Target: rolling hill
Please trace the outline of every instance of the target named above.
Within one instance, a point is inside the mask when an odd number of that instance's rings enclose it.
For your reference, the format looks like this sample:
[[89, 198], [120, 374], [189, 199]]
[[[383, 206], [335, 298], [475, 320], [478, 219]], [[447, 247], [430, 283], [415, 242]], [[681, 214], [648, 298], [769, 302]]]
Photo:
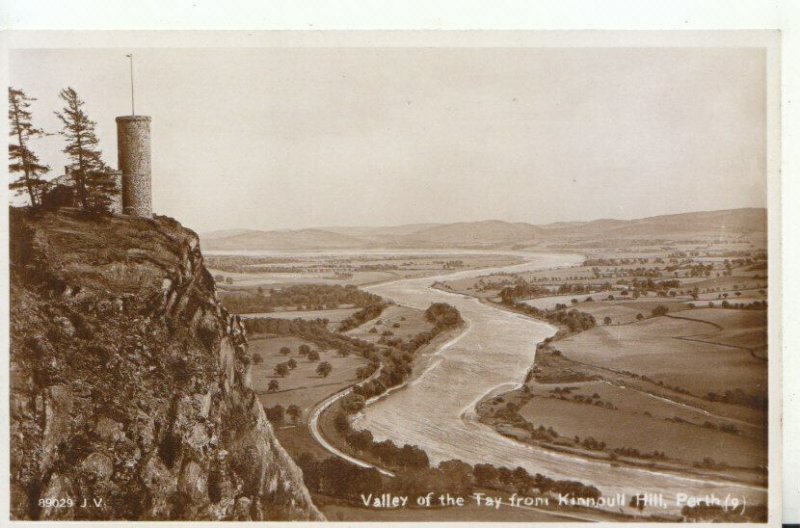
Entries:
[[204, 249], [215, 250], [278, 250], [325, 249], [358, 248], [368, 245], [361, 239], [345, 235], [317, 229], [302, 229], [300, 230], [261, 231], [254, 230], [225, 237], [208, 238], [202, 237]]
[[435, 223], [420, 223], [418, 224], [407, 224], [395, 226], [368, 227], [364, 226], [332, 227], [324, 227], [319, 229], [350, 236], [367, 238], [400, 236], [409, 235], [427, 229], [443, 225]]
[[385, 227], [338, 227], [315, 229], [264, 231], [242, 229], [215, 232], [202, 236], [204, 248], [214, 250], [256, 250], [406, 248], [508, 248], [532, 245], [541, 242], [553, 243], [558, 241], [592, 238], [660, 238], [693, 236], [714, 237], [746, 235], [767, 235], [767, 209], [749, 208], [704, 212], [683, 213], [630, 220], [603, 219], [581, 222], [560, 222], [539, 226], [521, 222], [516, 223], [494, 220], [445, 224], [413, 224]]
[[519, 243], [534, 242], [541, 234], [540, 228], [526, 223], [512, 223], [495, 220], [476, 222], [462, 222], [437, 226], [422, 230], [399, 238], [397, 242], [403, 246], [436, 247], [450, 247], [454, 246], [465, 247], [493, 247], [513, 245]]
[[619, 220], [605, 219], [567, 225], [556, 225], [546, 230], [546, 236], [550, 238], [565, 236], [571, 237], [596, 235], [609, 236], [630, 236], [653, 237], [675, 235], [712, 235], [725, 236], [766, 232], [767, 228], [767, 220], [766, 209], [750, 208], [703, 212], [697, 212], [666, 215], [630, 220]]

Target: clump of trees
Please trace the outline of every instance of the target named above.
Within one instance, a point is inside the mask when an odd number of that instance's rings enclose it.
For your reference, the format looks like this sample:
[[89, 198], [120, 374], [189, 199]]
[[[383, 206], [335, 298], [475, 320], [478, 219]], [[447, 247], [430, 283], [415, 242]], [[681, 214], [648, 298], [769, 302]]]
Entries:
[[535, 297], [547, 295], [552, 295], [551, 291], [545, 287], [533, 284], [520, 280], [513, 286], [504, 287], [500, 292], [500, 297], [503, 303], [509, 303], [519, 299], [529, 299]]
[[462, 323], [463, 321], [458, 310], [454, 307], [446, 303], [433, 303], [425, 310], [425, 316], [426, 320], [434, 324], [435, 327], [448, 328], [456, 326]]
[[663, 316], [667, 314], [669, 312], [669, 308], [667, 306], [663, 305], [659, 305], [654, 308], [653, 308], [651, 312], [653, 317]]
[[320, 461], [309, 454], [303, 453], [297, 458], [297, 462], [303, 473], [303, 477], [306, 487], [315, 493], [348, 500], [355, 504], [359, 504], [361, 494], [374, 494], [385, 490], [385, 485], [378, 470], [374, 468], [363, 468], [350, 463], [337, 457], [330, 457]]
[[61, 134], [68, 142], [63, 151], [72, 162], [70, 174], [83, 210], [107, 211], [112, 202], [112, 195], [118, 191], [109, 169], [103, 160], [95, 130], [96, 123], [90, 119], [83, 108], [85, 104], [74, 89], [68, 87], [60, 92], [59, 97], [64, 101], [65, 105], [61, 112], [55, 114], [63, 124]]
[[333, 369], [330, 363], [326, 361], [321, 361], [316, 368], [316, 372], [320, 377], [325, 378], [331, 373]]
[[287, 407], [286, 411], [286, 415], [290, 417], [294, 423], [297, 423], [302, 413], [301, 409], [296, 404], [292, 404]]
[[285, 411], [282, 405], [279, 404], [271, 407], [265, 407], [264, 411], [267, 418], [270, 422], [275, 423], [281, 423], [284, 421]]
[[596, 320], [591, 314], [574, 309], [566, 310], [564, 306], [562, 309], [546, 310], [540, 309], [522, 302], [512, 301], [503, 301], [503, 304], [515, 310], [534, 317], [547, 320], [549, 322], [563, 326], [570, 332], [577, 332], [590, 329], [596, 326]]
[[727, 390], [723, 393], [709, 392], [703, 398], [712, 402], [720, 402], [757, 409], [766, 410], [768, 405], [768, 398], [765, 394], [748, 393], [739, 388], [731, 390]]
[[[64, 104], [63, 110], [54, 112], [63, 125], [59, 134], [67, 140], [63, 151], [70, 163], [69, 173], [77, 199], [82, 210], [89, 212], [109, 212], [114, 196], [119, 190], [109, 168], [103, 160], [95, 129], [96, 123], [90, 119], [84, 108], [85, 103], [73, 88], [68, 87], [60, 91], [59, 96]], [[12, 139], [9, 148], [9, 172], [19, 175], [8, 184], [12, 191], [26, 195], [32, 208], [38, 208], [43, 205], [48, 182], [41, 177], [50, 171], [49, 166], [42, 164], [32, 148], [31, 142], [38, 137], [49, 135], [32, 124], [31, 103], [36, 100], [20, 89], [8, 88], [10, 135]]]
[[348, 414], [352, 414], [356, 413], [360, 411], [364, 408], [365, 404], [365, 400], [363, 396], [359, 394], [355, 393], [351, 393], [346, 396], [342, 398], [340, 404], [343, 410]]
[[377, 318], [383, 311], [387, 305], [382, 302], [368, 305], [339, 323], [339, 332], [345, 332], [361, 325], [370, 320]]
[[42, 129], [35, 127], [32, 123], [31, 103], [37, 99], [28, 96], [21, 90], [9, 87], [8, 91], [9, 109], [8, 115], [10, 124], [9, 133], [12, 139], [9, 145], [9, 174], [18, 174], [17, 178], [11, 181], [9, 188], [17, 194], [27, 194], [31, 206], [35, 208], [41, 204], [41, 195], [48, 182], [41, 177], [50, 171], [49, 166], [42, 164], [37, 156], [33, 151], [30, 144], [33, 139], [47, 135]]

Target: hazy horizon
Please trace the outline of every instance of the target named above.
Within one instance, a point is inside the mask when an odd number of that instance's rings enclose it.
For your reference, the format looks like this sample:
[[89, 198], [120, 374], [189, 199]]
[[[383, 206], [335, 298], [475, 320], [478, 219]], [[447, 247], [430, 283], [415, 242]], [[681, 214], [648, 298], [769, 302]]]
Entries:
[[[500, 218], [490, 218], [471, 220], [458, 220], [450, 222], [412, 222], [401, 224], [393, 224], [373, 225], [369, 224], [353, 225], [316, 225], [299, 228], [286, 228], [264, 229], [262, 231], [288, 231], [308, 229], [317, 229], [321, 230], [330, 229], [373, 229], [407, 227], [417, 225], [443, 225], [469, 223], [502, 222], [507, 223], [526, 223], [538, 227], [544, 227], [554, 224], [590, 223], [600, 221], [625, 221], [646, 219], [651, 217], [670, 216], [697, 213], [710, 213], [748, 209], [762, 209], [766, 211], [767, 207], [742, 207], [740, 208], [733, 208], [709, 210], [701, 210], [681, 211], [644, 217], [622, 218], [605, 217], [582, 220], [558, 220], [551, 222], [535, 224], [528, 222], [515, 222], [504, 220]], [[218, 232], [244, 230], [261, 230], [245, 226], [233, 226], [227, 228], [198, 231], [198, 234], [203, 235], [213, 234]]]
[[[242, 228], [265, 230], [468, 222], [492, 219], [538, 225], [609, 218], [630, 219], [689, 212], [766, 206], [766, 68], [763, 48], [378, 48], [133, 49], [11, 50], [10, 84], [39, 99], [32, 106], [34, 123], [52, 133], [60, 130], [53, 111], [61, 108], [58, 91], [69, 84], [86, 102], [86, 111], [95, 122], [107, 163], [116, 167], [115, 116], [131, 113], [127, 53], [136, 55], [136, 113], [153, 117], [153, 204], [155, 213], [172, 216], [199, 233]], [[65, 162], [62, 137], [53, 136], [35, 141], [34, 149], [53, 169], [48, 178], [60, 175]]]

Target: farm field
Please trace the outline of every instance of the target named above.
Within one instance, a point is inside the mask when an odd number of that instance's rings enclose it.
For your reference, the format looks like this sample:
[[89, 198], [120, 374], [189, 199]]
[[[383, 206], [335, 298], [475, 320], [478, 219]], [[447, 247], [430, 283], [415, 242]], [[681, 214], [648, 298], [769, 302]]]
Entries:
[[719, 344], [750, 349], [756, 351], [760, 357], [765, 357], [767, 345], [767, 310], [704, 309], [697, 309], [683, 312], [679, 316], [711, 323], [722, 327], [722, 329], [692, 336], [696, 339]]
[[[707, 457], [732, 466], [755, 467], [765, 464], [766, 454], [762, 430], [709, 416], [695, 409], [658, 399], [641, 392], [597, 381], [569, 385], [572, 389], [563, 400], [551, 392], [552, 386], [534, 385], [535, 395], [521, 407], [519, 414], [534, 424], [554, 428], [560, 435], [570, 438], [577, 436], [584, 438], [591, 437], [604, 442], [611, 448], [633, 447], [643, 452], [662, 451], [669, 457], [691, 464]], [[611, 408], [574, 401], [575, 396], [611, 404]], [[735, 425], [740, 432], [736, 434], [720, 431], [719, 427], [724, 424]]]
[[576, 308], [584, 312], [590, 313], [595, 319], [598, 325], [603, 324], [606, 318], [610, 318], [611, 324], [615, 325], [632, 323], [637, 321], [637, 315], [642, 314], [642, 317], [649, 317], [649, 311], [631, 306], [624, 303], [614, 302], [590, 302], [578, 305]]
[[767, 300], [766, 289], [741, 289], [737, 290], [741, 295], [736, 297], [735, 292], [726, 298], [721, 299], [722, 293], [714, 291], [703, 293], [699, 293], [697, 300], [698, 303], [705, 301], [716, 301], [727, 300], [733, 303], [758, 301]]
[[[662, 280], [678, 283], [667, 287], [671, 296], [690, 301], [692, 291], [711, 300], [724, 293], [733, 302], [737, 293], [742, 299], [746, 297], [764, 298], [762, 292], [767, 286], [765, 262], [762, 252], [747, 244], [740, 258], [725, 258], [726, 252], [717, 250], [718, 256], [707, 256], [712, 253], [695, 246], [689, 250], [668, 252], [665, 247], [645, 249], [640, 253], [632, 253], [629, 248], [598, 254], [594, 251], [586, 250], [587, 258], [582, 265], [571, 267], [557, 267], [517, 273], [489, 273], [445, 282], [443, 288], [479, 297], [491, 297], [498, 294], [503, 287], [517, 285], [523, 282], [554, 293], [553, 297], [561, 297], [556, 302], [568, 304], [572, 298], [585, 299], [585, 293], [566, 293], [564, 287], [589, 288], [595, 300], [599, 300], [598, 296], [624, 289], [638, 289], [634, 282], [648, 280], [656, 284]], [[550, 303], [540, 299], [530, 299], [531, 305], [541, 308], [551, 308]], [[738, 245], [722, 244], [719, 249], [730, 247], [729, 251]]]
[[[565, 304], [569, 308], [581, 308], [583, 311], [588, 305], [586, 302], [587, 299], [591, 298], [596, 300], [602, 298], [600, 293], [595, 293], [591, 294], [559, 295], [555, 296], [541, 297], [522, 301], [526, 304], [543, 310], [554, 309], [557, 304]], [[578, 301], [577, 305], [572, 304], [573, 299]]]
[[272, 257], [247, 254], [214, 254], [207, 257], [209, 271], [217, 278], [218, 287], [226, 289], [257, 288], [277, 288], [300, 284], [354, 285], [360, 286], [404, 278], [413, 278], [471, 269], [509, 265], [521, 262], [521, 258], [511, 255], [455, 252], [449, 253], [416, 254], [413, 249], [407, 254], [397, 253], [382, 255], [377, 253], [373, 256], [361, 255], [311, 255], [299, 253]]
[[[263, 363], [251, 365], [252, 387], [256, 392], [262, 404], [266, 407], [281, 405], [285, 408], [293, 404], [298, 406], [302, 409], [301, 421], [305, 420], [311, 408], [320, 401], [357, 381], [355, 373], [357, 368], [367, 363], [364, 359], [353, 355], [342, 357], [331, 350], [320, 350], [320, 361], [328, 361], [333, 368], [328, 377], [322, 378], [315, 372], [318, 362], [311, 362], [305, 357], [298, 354], [298, 347], [303, 344], [309, 345], [313, 351], [318, 349], [313, 344], [294, 337], [271, 337], [251, 336], [249, 349], [251, 356], [257, 353], [263, 357]], [[279, 363], [285, 362], [291, 358], [295, 359], [299, 366], [284, 377], [276, 375], [273, 369]], [[268, 394], [269, 381], [278, 380], [279, 390]], [[290, 355], [282, 355], [279, 350], [286, 345], [292, 350]]]
[[[646, 298], [635, 300], [616, 300], [612, 301], [604, 300], [607, 295], [604, 291], [603, 293], [561, 296], [543, 297], [522, 301], [526, 304], [544, 310], [554, 310], [557, 304], [565, 304], [567, 310], [574, 309], [591, 314], [596, 320], [598, 325], [605, 324], [604, 319], [609, 316], [613, 325], [632, 323], [637, 321], [637, 315], [641, 314], [645, 318], [650, 317], [653, 309], [660, 305], [668, 306], [671, 312], [686, 310], [690, 307], [685, 304], [664, 299]], [[571, 303], [572, 299], [578, 299], [578, 304]], [[589, 298], [593, 299], [587, 302]]]
[[709, 326], [705, 323], [667, 317], [657, 317], [633, 324], [616, 326], [600, 326], [559, 341], [556, 346], [567, 358], [584, 363], [615, 369], [628, 371], [643, 375], [671, 386], [681, 387], [697, 395], [703, 395], [710, 391], [721, 392], [738, 388], [748, 393], [764, 393], [766, 389], [766, 368], [763, 361], [756, 359], [747, 351], [711, 343], [699, 342], [681, 338], [709, 334]]
[[710, 307], [719, 308], [732, 305], [739, 303], [746, 305], [757, 302], [761, 302], [765, 300], [764, 298], [750, 297], [743, 297], [730, 300], [719, 300], [714, 297], [713, 299], [703, 300], [702, 298], [698, 300], [687, 300], [682, 302], [687, 305], [692, 304], [698, 307]]
[[433, 325], [425, 319], [424, 311], [399, 305], [392, 305], [387, 307], [379, 317], [347, 332], [346, 335], [374, 343], [378, 342], [384, 332], [391, 332], [393, 337], [397, 337], [406, 340], [415, 336], [421, 332], [432, 329]]
[[714, 291], [731, 291], [736, 289], [743, 290], [754, 290], [765, 289], [768, 283], [767, 279], [762, 277], [765, 273], [763, 270], [760, 277], [755, 278], [753, 273], [748, 273], [741, 275], [736, 275], [729, 277], [717, 277], [705, 279], [692, 285], [698, 287], [701, 291], [706, 289]]

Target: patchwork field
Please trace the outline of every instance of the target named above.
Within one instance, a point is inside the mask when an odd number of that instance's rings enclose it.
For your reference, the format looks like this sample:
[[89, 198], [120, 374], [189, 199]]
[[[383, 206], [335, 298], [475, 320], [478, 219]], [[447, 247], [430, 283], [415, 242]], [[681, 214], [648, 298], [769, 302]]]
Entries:
[[278, 288], [299, 284], [355, 285], [359, 286], [378, 283], [396, 279], [421, 277], [456, 271], [508, 265], [521, 262], [521, 258], [511, 255], [497, 255], [488, 253], [430, 252], [409, 250], [407, 254], [388, 250], [385, 254], [350, 254], [312, 255], [300, 252], [295, 254], [289, 253], [278, 256], [263, 256], [256, 254], [237, 254], [236, 250], [226, 254], [219, 252], [206, 256], [207, 266], [217, 280], [218, 287], [225, 289], [261, 288]]
[[[638, 321], [637, 316], [641, 315], [640, 319], [650, 317], [653, 309], [657, 306], [663, 305], [668, 306], [671, 312], [686, 310], [689, 306], [681, 303], [659, 300], [649, 300], [645, 299], [633, 300], [616, 300], [612, 301], [604, 300], [605, 295], [601, 294], [565, 296], [543, 297], [524, 301], [524, 303], [540, 309], [555, 309], [557, 304], [566, 304], [566, 310], [574, 309], [591, 314], [596, 320], [598, 325], [610, 324], [615, 325], [632, 323]], [[577, 299], [579, 303], [572, 303], [571, 299]], [[587, 302], [587, 298], [592, 300]]]
[[[313, 344], [294, 337], [273, 337], [251, 336], [249, 350], [251, 356], [258, 354], [262, 356], [263, 362], [259, 364], [253, 364], [251, 370], [252, 387], [256, 392], [262, 404], [266, 407], [281, 405], [285, 408], [293, 404], [299, 406], [302, 411], [301, 422], [306, 419], [309, 411], [317, 402], [357, 381], [355, 373], [357, 368], [367, 363], [364, 359], [353, 355], [342, 357], [331, 350], [319, 350]], [[320, 361], [327, 361], [332, 367], [331, 373], [325, 378], [316, 373], [318, 361], [313, 362], [298, 354], [299, 345], [307, 344], [313, 350], [318, 350], [320, 355]], [[288, 376], [278, 376], [273, 369], [279, 363], [283, 363], [293, 358], [297, 364], [297, 368], [289, 371]], [[268, 392], [270, 381], [278, 381], [279, 389], [274, 392]], [[279, 350], [287, 346], [291, 351], [290, 355], [282, 355]]]
[[701, 335], [708, 336], [710, 324], [668, 317], [657, 317], [629, 325], [597, 327], [557, 342], [557, 348], [569, 359], [602, 367], [633, 372], [672, 386], [681, 387], [697, 395], [703, 395], [709, 392], [722, 392], [739, 388], [748, 393], [762, 393], [766, 391], [766, 369], [763, 361], [752, 356], [749, 351], [711, 343], [683, 339]]
[[695, 339], [734, 347], [750, 349], [758, 353], [759, 357], [766, 357], [767, 339], [767, 314], [766, 310], [697, 309], [681, 312], [679, 316], [710, 323], [722, 328], [692, 336]]
[[[653, 397], [645, 393], [599, 381], [569, 384], [570, 392], [566, 394], [554, 394], [552, 386], [534, 385], [534, 397], [524, 404], [518, 413], [537, 426], [553, 427], [560, 435], [567, 437], [593, 438], [606, 443], [610, 449], [627, 447], [637, 449], [642, 452], [663, 451], [670, 459], [677, 459], [689, 464], [708, 458], [736, 467], [756, 467], [766, 463], [763, 429], [745, 426], [740, 423], [710, 416], [696, 409]], [[721, 431], [721, 426], [735, 427], [736, 433]], [[585, 401], [600, 402], [605, 405], [589, 404]]]
[[415, 336], [421, 332], [432, 329], [433, 325], [425, 319], [424, 311], [397, 305], [386, 307], [381, 316], [345, 333], [352, 337], [375, 343], [379, 341], [385, 332], [391, 332], [385, 337], [394, 337], [406, 340]]

